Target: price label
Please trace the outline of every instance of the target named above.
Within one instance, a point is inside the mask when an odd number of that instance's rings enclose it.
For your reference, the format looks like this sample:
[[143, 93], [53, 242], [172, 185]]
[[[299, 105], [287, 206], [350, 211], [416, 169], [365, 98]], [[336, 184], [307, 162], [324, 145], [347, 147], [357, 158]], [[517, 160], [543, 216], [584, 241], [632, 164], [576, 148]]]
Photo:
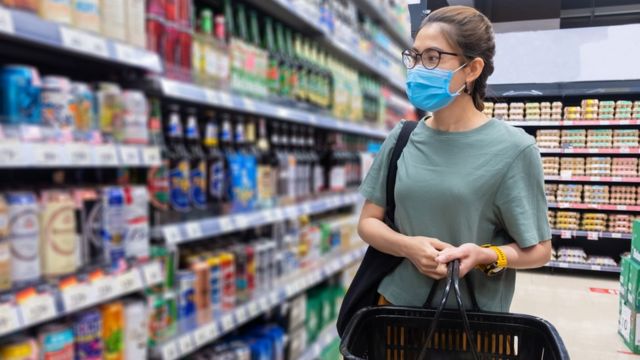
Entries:
[[273, 306], [277, 304], [278, 304], [279, 300], [279, 294], [276, 292], [272, 292], [269, 297], [270, 303]]
[[59, 147], [51, 144], [34, 144], [35, 152], [35, 161], [36, 165], [47, 166], [53, 166], [60, 165], [61, 159], [61, 155], [59, 152]]
[[220, 228], [223, 232], [227, 232], [231, 231], [234, 227], [230, 217], [226, 216], [221, 218], [217, 221], [219, 222]]
[[631, 331], [631, 309], [626, 306], [622, 306], [620, 310], [619, 325], [619, 330], [622, 335], [628, 343], [630, 337]]
[[174, 360], [178, 359], [179, 355], [177, 347], [175, 342], [170, 342], [168, 343], [162, 347], [162, 354], [163, 360]]
[[197, 329], [194, 334], [196, 346], [200, 347], [208, 343], [214, 339], [214, 338], [209, 336], [209, 332], [206, 330], [208, 330], [206, 326]]
[[104, 57], [108, 57], [109, 55], [107, 43], [104, 39], [97, 36], [74, 29], [62, 26], [60, 30], [63, 46], [76, 51], [79, 51], [93, 55]]
[[158, 261], [147, 264], [143, 266], [142, 270], [145, 278], [146, 286], [152, 286], [161, 283], [164, 279], [161, 265]]
[[623, 181], [622, 177], [613, 177], [610, 179], [614, 182], [621, 182]]
[[254, 317], [258, 315], [260, 313], [257, 302], [256, 301], [252, 301], [247, 305], [249, 318], [250, 317]]
[[180, 229], [176, 226], [166, 226], [162, 228], [162, 229], [165, 239], [168, 243], [173, 244], [180, 242], [182, 239], [181, 232], [180, 234]]
[[310, 115], [309, 118], [309, 123], [313, 125], [317, 125], [318, 124], [318, 120], [316, 116], [314, 115]]
[[600, 125], [610, 125], [610, 121], [606, 120], [602, 120], [601, 122], [600, 120]]
[[569, 126], [574, 125], [574, 121], [568, 120], [562, 122], [561, 121], [562, 125]]
[[108, 145], [99, 145], [95, 147], [98, 163], [99, 165], [106, 166], [118, 166], [118, 158], [115, 146], [107, 144]]
[[563, 268], [569, 268], [569, 264], [567, 263], [558, 263], [558, 267]]
[[125, 145], [120, 145], [119, 148], [120, 159], [122, 164], [129, 166], [139, 166], [141, 161], [139, 152], [137, 147], [133, 146]]
[[222, 324], [222, 328], [225, 332], [230, 330], [234, 327], [234, 323], [232, 314], [227, 314], [223, 316], [221, 320]]
[[598, 265], [592, 265], [591, 268], [591, 270], [596, 271], [601, 271], [602, 269], [602, 267]]
[[209, 89], [205, 89], [204, 92], [205, 98], [208, 103], [217, 105], [221, 102], [220, 99], [218, 92], [214, 90]]
[[631, 124], [630, 120], [621, 120], [619, 121], [620, 125], [629, 125]]
[[287, 108], [283, 107], [277, 107], [276, 113], [277, 115], [278, 116], [282, 118], [289, 118], [290, 114], [290, 112]]
[[219, 93], [219, 100], [221, 104], [228, 107], [232, 107], [233, 105], [233, 101], [231, 96], [227, 93]]
[[130, 46], [124, 44], [116, 43], [115, 45], [116, 55], [117, 59], [123, 62], [133, 64], [139, 64], [141, 56], [136, 49]]
[[9, 303], [5, 303], [0, 305], [0, 335], [13, 331], [20, 326], [19, 321], [18, 315], [18, 311], [15, 305]]
[[151, 166], [158, 166], [161, 164], [161, 160], [160, 149], [157, 147], [154, 146], [150, 147], [144, 147], [142, 151], [143, 155], [143, 159], [144, 165]]
[[105, 276], [92, 281], [92, 286], [96, 294], [97, 298], [101, 301], [114, 297], [120, 294], [120, 290], [117, 282], [115, 282], [113, 276]]
[[122, 274], [118, 276], [117, 281], [119, 286], [122, 293], [127, 293], [139, 290], [143, 287], [142, 280], [140, 275], [140, 271], [137, 269], [131, 269]]
[[239, 308], [235, 311], [235, 313], [236, 319], [238, 324], [242, 324], [246, 322], [248, 317], [247, 307], [243, 306]]
[[599, 149], [593, 148], [589, 148], [588, 151], [590, 153], [595, 154], [593, 153], [598, 153]]
[[249, 227], [249, 220], [247, 216], [243, 215], [236, 215], [234, 219], [234, 223], [235, 223], [237, 228], [240, 229], [244, 229]]
[[630, 149], [627, 147], [622, 147], [624, 148], [620, 148], [619, 152], [622, 153], [630, 153]]
[[626, 210], [629, 208], [625, 205], [617, 205], [616, 208], [616, 210]]
[[[287, 286], [286, 285], [285, 292], [287, 297], [291, 297], [295, 292], [296, 288], [295, 289], [295, 284], [291, 284]], [[272, 302], [273, 304], [273, 301]]]
[[203, 235], [202, 229], [200, 223], [193, 221], [186, 223], [186, 227], [187, 235], [189, 239], [197, 239], [202, 237]]
[[207, 337], [212, 340], [214, 340], [219, 336], [219, 332], [218, 327], [216, 323], [211, 323], [204, 326], [204, 329], [206, 329]]
[[570, 203], [562, 202], [558, 204], [558, 207], [561, 208], [570, 208], [571, 206], [571, 204]]
[[254, 101], [250, 99], [245, 99], [243, 100], [244, 104], [244, 108], [249, 112], [255, 112], [256, 108]]
[[15, 31], [13, 20], [10, 11], [2, 7], [0, 7], [0, 32], [8, 33], [9, 34], [13, 34]]
[[82, 308], [86, 307], [91, 304], [95, 303], [95, 294], [92, 287], [87, 284], [81, 283], [65, 288], [62, 292], [62, 296], [63, 300], [64, 308], [66, 312], [72, 312]]
[[34, 295], [20, 304], [20, 309], [25, 325], [29, 325], [41, 322], [49, 319], [55, 317], [57, 313], [53, 296], [49, 294]]
[[587, 232], [587, 239], [590, 240], [596, 241], [599, 240], [599, 233], [597, 232], [593, 232], [589, 231], [591, 232]]
[[564, 153], [565, 153], [569, 154], [574, 153], [574, 149], [570, 148], [566, 149], [564, 149]]
[[591, 179], [589, 180], [594, 181], [601, 181], [601, 177], [597, 176], [593, 176], [589, 178]]
[[616, 239], [622, 238], [623, 234], [621, 233], [611, 233], [611, 237], [614, 238], [618, 238]]
[[181, 353], [183, 356], [189, 354], [195, 350], [196, 346], [193, 338], [189, 333], [188, 335], [182, 336], [178, 341]]
[[91, 154], [89, 148], [86, 144], [73, 143], [75, 144], [68, 144], [67, 146], [69, 150], [70, 157], [70, 161], [71, 165], [78, 166], [87, 165], [91, 165], [92, 161]]
[[5, 166], [9, 165], [20, 166], [29, 165], [20, 160], [20, 156], [22, 147], [19, 143], [15, 142], [16, 143], [0, 143], [0, 166]]
[[284, 219], [284, 213], [282, 209], [283, 208], [278, 208], [273, 211], [273, 214], [276, 221]]
[[267, 297], [263, 297], [258, 300], [258, 305], [259, 311], [265, 311], [269, 309], [270, 308], [268, 299]]
[[312, 212], [312, 208], [310, 204], [307, 203], [302, 206], [302, 212], [307, 215], [311, 214]]

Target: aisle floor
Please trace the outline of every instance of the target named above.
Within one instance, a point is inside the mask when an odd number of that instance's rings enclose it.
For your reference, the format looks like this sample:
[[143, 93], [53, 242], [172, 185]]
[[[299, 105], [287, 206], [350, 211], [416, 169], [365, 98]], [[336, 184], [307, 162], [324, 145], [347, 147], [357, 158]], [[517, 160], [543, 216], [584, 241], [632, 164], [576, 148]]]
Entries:
[[578, 275], [542, 272], [519, 272], [516, 284], [516, 291], [511, 309], [515, 313], [524, 313], [539, 316], [546, 319], [554, 324], [560, 333], [568, 349], [572, 359], [581, 360], [640, 359], [640, 355], [629, 354], [626, 348], [617, 333], [618, 305], [618, 298], [617, 291], [607, 292], [601, 289], [617, 290], [619, 286], [618, 280], [614, 278], [606, 278], [582, 276]]

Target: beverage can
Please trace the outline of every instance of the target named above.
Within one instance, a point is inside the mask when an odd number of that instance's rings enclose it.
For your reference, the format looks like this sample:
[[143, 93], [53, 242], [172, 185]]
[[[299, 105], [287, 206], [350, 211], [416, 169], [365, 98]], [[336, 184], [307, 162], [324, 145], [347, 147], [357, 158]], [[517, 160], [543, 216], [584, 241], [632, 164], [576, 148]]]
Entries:
[[80, 132], [87, 132], [91, 130], [97, 130], [99, 127], [97, 120], [96, 108], [96, 100], [94, 92], [91, 89], [86, 83], [77, 82], [73, 82], [71, 86], [71, 94], [72, 98], [71, 105], [71, 110], [72, 116], [75, 121], [75, 129]]
[[167, 304], [164, 298], [164, 294], [161, 292], [150, 294], [149, 297], [149, 301], [150, 307], [148, 315], [149, 331], [148, 343], [149, 347], [154, 347], [163, 342], [166, 337], [168, 314]]
[[211, 303], [214, 314], [221, 310], [222, 300], [222, 282], [221, 263], [219, 255], [212, 255], [207, 259], [208, 267], [209, 265], [210, 277]]
[[114, 141], [121, 141], [123, 137], [123, 113], [122, 92], [120, 88], [117, 84], [103, 82], [99, 84], [96, 94], [98, 114], [100, 129], [105, 137], [109, 140]]
[[131, 300], [126, 302], [124, 311], [126, 320], [124, 333], [125, 345], [125, 359], [147, 359], [147, 348], [149, 336], [149, 321], [147, 305], [143, 300]]
[[102, 322], [102, 316], [99, 310], [88, 310], [77, 315], [74, 323], [75, 343], [76, 360], [101, 360], [103, 355]]
[[73, 190], [73, 195], [76, 208], [76, 222], [79, 236], [78, 245], [78, 266], [89, 264], [95, 259], [102, 257], [102, 247], [100, 231], [101, 225], [101, 204], [96, 189], [82, 188]]
[[40, 237], [41, 241], [40, 250], [42, 271], [43, 275], [50, 277], [72, 273], [76, 270], [78, 257], [77, 250], [78, 235], [76, 233], [75, 210], [75, 206], [70, 193], [62, 191], [51, 190], [49, 191], [43, 191], [41, 197], [42, 206], [41, 217], [41, 233]]
[[123, 113], [123, 127], [123, 142], [129, 144], [148, 144], [149, 140], [149, 133], [147, 123], [149, 115], [149, 111], [147, 99], [142, 92], [133, 90], [127, 90], [122, 93], [122, 101], [124, 106]]
[[189, 330], [195, 328], [197, 325], [195, 321], [196, 310], [195, 299], [195, 286], [196, 276], [192, 271], [184, 270], [176, 272], [178, 292], [178, 318], [182, 326], [183, 330]]
[[124, 357], [124, 312], [123, 302], [117, 301], [101, 306], [102, 316], [102, 334], [104, 343], [103, 358], [105, 360], [122, 360]]
[[0, 344], [0, 359], [7, 360], [39, 360], [39, 348], [37, 342], [34, 338], [25, 336], [18, 335], [5, 340], [1, 346]]
[[6, 65], [0, 71], [0, 123], [15, 125], [22, 124], [42, 124], [41, 109], [41, 82], [38, 71], [33, 67], [21, 65]]
[[220, 259], [222, 279], [222, 310], [230, 310], [234, 308], [236, 303], [236, 280], [235, 257], [233, 253], [227, 252], [220, 253]]
[[6, 195], [7, 202], [9, 206], [9, 235], [6, 240], [10, 243], [12, 260], [11, 265], [12, 280], [17, 283], [34, 282], [40, 277], [40, 257], [39, 246], [40, 232], [39, 209], [35, 193], [29, 192], [13, 192]]
[[179, 317], [178, 300], [176, 293], [172, 291], [167, 291], [164, 298], [166, 302], [167, 312], [167, 317], [165, 337], [169, 338], [175, 336], [177, 333], [177, 325]]
[[1, 193], [0, 196], [0, 238], [2, 238], [8, 236], [9, 232], [9, 219], [8, 206], [5, 198]]
[[44, 124], [50, 126], [57, 128], [73, 129], [75, 123], [71, 109], [72, 105], [71, 83], [68, 78], [61, 76], [44, 76], [41, 96], [42, 110], [42, 116]]
[[99, 0], [74, 0], [72, 4], [72, 18], [74, 26], [86, 30], [96, 32], [100, 32], [101, 26]]
[[126, 222], [125, 217], [125, 198], [123, 189], [120, 187], [108, 187], [103, 190], [102, 203], [103, 203], [102, 220], [102, 232], [103, 254], [105, 261], [110, 264], [115, 268], [119, 267], [121, 261], [125, 256], [125, 251], [123, 242], [124, 238]]
[[124, 242], [126, 257], [132, 257], [140, 259], [145, 259], [149, 257], [150, 251], [149, 235], [150, 233], [148, 208], [149, 196], [147, 189], [143, 186], [131, 186], [124, 189], [126, 202], [125, 207], [124, 214], [126, 221], [126, 225]]
[[198, 323], [203, 324], [211, 320], [211, 296], [210, 269], [207, 261], [203, 259], [199, 259], [192, 263], [191, 268], [195, 275], [194, 288], [194, 301], [196, 309]]
[[54, 324], [52, 325], [46, 325], [39, 330], [38, 335], [41, 350], [40, 359], [43, 360], [75, 360], [74, 339], [74, 334], [72, 328], [66, 325], [60, 324]]
[[12, 285], [11, 272], [11, 249], [9, 241], [5, 239], [0, 239], [0, 291], [2, 291], [10, 289]]

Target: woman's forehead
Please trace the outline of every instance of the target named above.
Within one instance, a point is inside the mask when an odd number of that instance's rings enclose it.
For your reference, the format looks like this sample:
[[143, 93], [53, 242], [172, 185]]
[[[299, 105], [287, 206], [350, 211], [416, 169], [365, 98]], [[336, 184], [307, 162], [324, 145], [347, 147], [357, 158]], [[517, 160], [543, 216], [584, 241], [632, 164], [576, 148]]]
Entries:
[[445, 35], [445, 28], [447, 25], [439, 23], [431, 23], [424, 26], [418, 33], [414, 41], [413, 47], [420, 52], [421, 52], [428, 48], [434, 48], [449, 52], [456, 52], [455, 47], [450, 43]]

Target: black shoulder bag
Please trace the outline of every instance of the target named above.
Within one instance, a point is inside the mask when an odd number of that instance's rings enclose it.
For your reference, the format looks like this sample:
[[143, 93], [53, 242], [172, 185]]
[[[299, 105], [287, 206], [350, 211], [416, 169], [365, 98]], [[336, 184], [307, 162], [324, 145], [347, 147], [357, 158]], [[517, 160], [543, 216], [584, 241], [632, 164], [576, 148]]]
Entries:
[[[403, 258], [390, 255], [379, 251], [369, 246], [354, 278], [344, 298], [337, 321], [337, 329], [341, 337], [350, 320], [359, 310], [377, 304], [379, 297], [377, 290], [379, 283], [401, 263]], [[384, 222], [391, 228], [397, 231], [395, 220], [395, 196], [394, 192], [398, 167], [397, 163], [408, 141], [411, 134], [419, 122], [414, 121], [407, 121], [403, 124], [392, 152], [388, 168], [386, 183], [386, 204]]]

